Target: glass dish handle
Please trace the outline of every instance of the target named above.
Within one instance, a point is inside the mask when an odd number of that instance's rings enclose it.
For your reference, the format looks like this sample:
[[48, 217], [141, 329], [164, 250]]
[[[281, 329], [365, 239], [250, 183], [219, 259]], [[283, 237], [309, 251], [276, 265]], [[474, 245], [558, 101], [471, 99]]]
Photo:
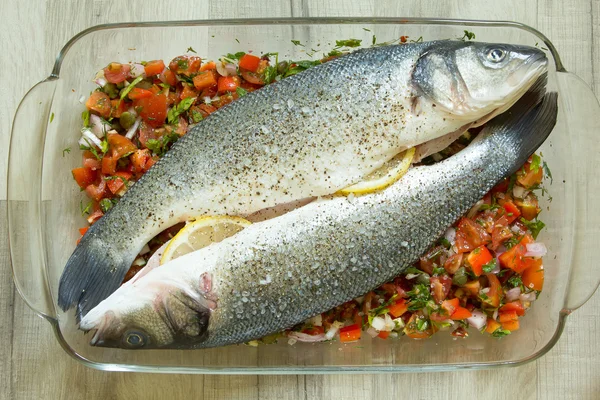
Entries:
[[576, 218], [573, 242], [572, 269], [565, 304], [565, 312], [569, 313], [580, 307], [594, 294], [600, 283], [600, 268], [596, 259], [598, 244], [600, 240], [600, 214], [597, 210], [598, 198], [600, 194], [600, 176], [597, 162], [600, 158], [600, 106], [596, 97], [587, 84], [577, 76], [571, 73], [561, 72], [557, 74], [562, 97], [561, 104], [565, 109], [562, 115], [566, 117], [568, 125], [574, 160], [582, 160], [578, 164], [571, 179], [574, 179], [576, 194], [575, 212]]
[[8, 169], [8, 212], [9, 246], [14, 283], [20, 295], [30, 308], [40, 316], [46, 318], [56, 317], [56, 313], [49, 290], [46, 257], [46, 244], [43, 237], [42, 186], [42, 172], [43, 156], [47, 125], [49, 121], [52, 101], [56, 85], [56, 78], [50, 77], [34, 86], [25, 96], [19, 105], [13, 123], [10, 143]]

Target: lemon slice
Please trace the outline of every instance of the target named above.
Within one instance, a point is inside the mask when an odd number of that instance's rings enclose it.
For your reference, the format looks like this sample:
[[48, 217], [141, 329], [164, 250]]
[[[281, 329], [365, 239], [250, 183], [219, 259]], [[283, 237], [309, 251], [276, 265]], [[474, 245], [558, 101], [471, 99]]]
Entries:
[[252, 223], [240, 217], [220, 216], [210, 216], [200, 218], [188, 224], [184, 227], [172, 238], [161, 257], [160, 264], [164, 264], [176, 258], [186, 254], [200, 249], [214, 243], [219, 242], [226, 238], [231, 236], [249, 226]]
[[399, 180], [408, 170], [412, 162], [415, 152], [415, 148], [413, 147], [395, 156], [380, 168], [370, 174], [362, 181], [339, 191], [339, 193], [344, 195], [355, 194], [365, 194], [374, 192], [385, 188]]

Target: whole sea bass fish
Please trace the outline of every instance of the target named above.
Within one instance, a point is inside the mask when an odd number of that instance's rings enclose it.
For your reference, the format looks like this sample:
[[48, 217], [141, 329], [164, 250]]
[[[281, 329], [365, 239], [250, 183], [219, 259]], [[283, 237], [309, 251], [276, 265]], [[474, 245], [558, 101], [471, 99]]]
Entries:
[[441, 41], [363, 49], [322, 64], [251, 93], [214, 113], [177, 142], [165, 156], [132, 186], [116, 206], [88, 230], [68, 261], [60, 280], [58, 304], [65, 310], [78, 305], [78, 315], [83, 315], [117, 288], [138, 252], [153, 237], [163, 230], [179, 222], [203, 215], [247, 215], [262, 209], [311, 197], [327, 195], [358, 182], [403, 150], [484, 122], [513, 104], [546, 69], [547, 59], [540, 50], [531, 47], [454, 41]]
[[548, 136], [555, 124], [557, 113], [557, 95], [547, 94], [542, 103], [533, 108], [541, 96], [529, 93], [508, 112], [494, 119], [466, 149], [437, 164], [412, 168], [401, 180], [382, 192], [349, 200], [341, 197], [315, 202], [278, 217], [251, 225], [232, 237], [176, 259], [128, 282], [87, 314], [80, 322], [80, 330], [97, 330], [91, 341], [92, 345], [128, 348], [203, 348], [246, 342], [287, 328], [363, 294], [394, 278], [415, 262], [442, 234], [456, 220], [499, 181], [517, 170]]

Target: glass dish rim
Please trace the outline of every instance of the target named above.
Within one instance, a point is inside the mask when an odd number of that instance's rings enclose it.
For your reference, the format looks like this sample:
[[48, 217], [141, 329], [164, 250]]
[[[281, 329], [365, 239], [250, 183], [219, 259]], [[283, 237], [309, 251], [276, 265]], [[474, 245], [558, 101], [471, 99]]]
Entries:
[[[196, 367], [126, 364], [93, 361], [81, 355], [67, 343], [60, 329], [58, 318], [38, 311], [30, 305], [15, 278], [15, 271], [12, 267], [13, 280], [20, 295], [29, 307], [50, 323], [59, 344], [69, 356], [86, 366], [98, 370], [132, 372], [161, 373], [228, 374], [270, 374], [277, 375], [300, 374], [330, 374], [413, 372], [436, 372], [456, 370], [487, 369], [522, 365], [538, 359], [552, 349], [563, 332], [567, 317], [571, 311], [563, 308], [559, 313], [557, 329], [546, 345], [536, 352], [521, 359], [493, 362], [489, 362], [379, 366], [375, 365], [347, 366], [304, 366], [268, 367]], [[30, 89], [23, 99], [41, 83], [59, 79], [62, 62], [70, 49], [77, 41], [88, 35], [99, 31], [116, 29], [139, 28], [250, 25], [315, 25], [360, 24], [437, 25], [472, 27], [508, 27], [526, 31], [539, 38], [547, 47], [554, 60], [557, 72], [567, 72], [554, 45], [546, 36], [536, 29], [526, 24], [505, 20], [476, 20], [468, 19], [379, 17], [284, 17], [280, 18], [212, 19], [112, 23], [96, 25], [86, 29], [73, 36], [59, 51], [50, 75]], [[9, 252], [12, 265], [12, 254]]]

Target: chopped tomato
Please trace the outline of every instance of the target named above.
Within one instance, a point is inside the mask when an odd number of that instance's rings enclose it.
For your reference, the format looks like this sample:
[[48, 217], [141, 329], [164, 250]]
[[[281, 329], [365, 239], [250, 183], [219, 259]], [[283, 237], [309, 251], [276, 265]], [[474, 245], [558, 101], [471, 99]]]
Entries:
[[76, 168], [72, 170], [73, 177], [77, 183], [81, 187], [79, 188], [85, 189], [89, 185], [93, 184], [97, 177], [96, 171], [86, 167], [79, 167], [81, 168]]
[[456, 244], [458, 252], [461, 253], [470, 251], [484, 244], [490, 243], [491, 239], [489, 234], [479, 225], [475, 222], [467, 218], [462, 218], [459, 222], [456, 232]]
[[219, 77], [218, 80], [218, 93], [235, 92], [237, 87], [239, 87], [240, 81], [239, 77], [235, 76], [229, 76], [225, 77]]
[[529, 162], [523, 167], [524, 168], [517, 173], [517, 182], [526, 188], [531, 188], [531, 187], [541, 183], [543, 176], [543, 172], [541, 167], [538, 167], [536, 171], [531, 170], [531, 163]]
[[130, 180], [133, 174], [126, 172], [116, 172], [110, 178], [107, 182], [107, 185], [110, 191], [114, 194], [120, 191], [123, 186]]
[[482, 300], [494, 307], [498, 307], [500, 303], [500, 297], [502, 290], [501, 284], [495, 274], [489, 273], [485, 275], [488, 279], [489, 285], [489, 290], [486, 294], [486, 298]]
[[111, 101], [111, 108], [110, 117], [117, 118], [121, 116], [123, 112], [127, 111], [128, 107], [129, 107], [129, 103], [115, 99]]
[[118, 158], [106, 155], [102, 158], [102, 163], [101, 161], [102, 166], [101, 170], [103, 175], [111, 175], [115, 173], [116, 171], [117, 164], [118, 160]]
[[264, 85], [265, 83], [263, 74], [259, 74], [255, 72], [241, 70], [240, 73], [243, 78], [243, 79], [252, 84], [257, 85]]
[[380, 333], [379, 331], [378, 337], [382, 339], [387, 339], [389, 337], [390, 333], [391, 332], [385, 331], [381, 331]]
[[507, 240], [515, 236], [508, 226], [509, 225], [507, 217], [504, 215], [498, 219], [495, 223], [493, 228], [491, 238], [492, 236], [492, 242], [491, 246], [492, 250], [496, 250]]
[[441, 305], [442, 309], [444, 309], [448, 315], [452, 315], [456, 309], [460, 307], [459, 299], [457, 298], [453, 298], [449, 300], [444, 300]]
[[430, 286], [432, 290], [434, 300], [439, 304], [440, 304], [445, 300], [449, 293], [452, 285], [452, 278], [446, 275], [436, 276], [430, 277]]
[[135, 87], [128, 93], [128, 97], [132, 100], [134, 100], [144, 98], [152, 97], [154, 94], [152, 91]]
[[89, 168], [93, 170], [97, 170], [101, 168], [101, 161], [97, 159], [95, 155], [90, 151], [87, 150], [83, 152], [83, 162], [82, 162], [84, 167]]
[[523, 304], [519, 301], [514, 301], [506, 304], [502, 306], [499, 310], [500, 313], [511, 312], [515, 312], [518, 316], [522, 316], [525, 315], [525, 310]]
[[478, 280], [474, 280], [466, 283], [461, 287], [466, 290], [469, 294], [473, 296], [477, 296], [480, 290], [481, 286], [480, 282]]
[[441, 246], [436, 246], [431, 249], [423, 256], [419, 259], [419, 268], [430, 275], [434, 274], [433, 273], [433, 269], [434, 265], [441, 265], [441, 257], [444, 252], [444, 248]]
[[108, 82], [116, 84], [122, 82], [126, 80], [129, 74], [131, 68], [130, 65], [113, 62], [108, 65], [104, 70], [104, 74], [105, 78]]
[[424, 323], [428, 325], [425, 329], [421, 330], [418, 329], [417, 319], [425, 319], [423, 316], [418, 313], [414, 313], [406, 324], [404, 328], [404, 333], [409, 337], [416, 339], [422, 339], [430, 337], [434, 333], [429, 323], [425, 320]]
[[152, 96], [134, 100], [134, 107], [140, 108], [139, 116], [152, 127], [158, 127], [164, 124], [167, 114], [167, 100], [166, 95], [162, 94]]
[[216, 63], [213, 61], [211, 61], [206, 63], [201, 66], [200, 71], [216, 70]]
[[152, 76], [161, 74], [165, 68], [165, 63], [161, 60], [154, 60], [147, 62], [144, 68], [147, 77], [148, 76]]
[[170, 62], [169, 67], [170, 70], [177, 74], [189, 76], [198, 72], [201, 64], [201, 57], [184, 55], [176, 57]]
[[505, 322], [519, 319], [516, 311], [505, 311], [503, 312], [499, 312], [499, 316], [498, 319], [500, 323]]
[[533, 266], [524, 270], [522, 274], [522, 279], [524, 286], [530, 289], [541, 291], [543, 287], [544, 281], [544, 270], [542, 265], [538, 266]]
[[162, 128], [155, 129], [145, 122], [141, 122], [139, 129], [139, 134], [138, 138], [142, 146], [147, 147], [147, 141], [153, 139], [157, 139], [161, 136], [156, 132], [160, 132]]
[[165, 70], [163, 74], [165, 78], [166, 83], [171, 86], [174, 87], [177, 85], [177, 80], [176, 76], [174, 72], [168, 69], [166, 70]]
[[485, 331], [490, 334], [491, 334], [501, 327], [501, 324], [498, 322], [492, 319], [488, 319], [487, 321], [487, 325]]
[[520, 242], [499, 256], [498, 258], [502, 266], [506, 268], [509, 268], [516, 272], [520, 274], [526, 267], [523, 263], [523, 255], [527, 252], [526, 245], [533, 242], [533, 238], [529, 235], [524, 235]]
[[238, 65], [240, 69], [243, 69], [252, 72], [256, 72], [259, 66], [260, 60], [260, 58], [251, 54], [247, 53], [242, 56], [239, 61]]
[[131, 164], [135, 173], [140, 174], [144, 173], [155, 163], [151, 156], [150, 150], [146, 149], [141, 149], [135, 151], [130, 157]]
[[355, 324], [341, 328], [339, 332], [340, 336], [340, 341], [344, 343], [356, 341], [360, 339], [361, 335], [361, 330], [360, 325], [356, 324]]
[[89, 197], [97, 201], [99, 201], [106, 196], [106, 184], [105, 180], [101, 177], [100, 182], [97, 184], [91, 184], [86, 187], [86, 192], [88, 196]]
[[186, 98], [195, 98], [198, 96], [198, 92], [194, 89], [191, 87], [187, 85], [183, 85], [183, 89], [180, 95], [180, 99], [182, 100]]
[[405, 299], [401, 299], [388, 307], [389, 311], [389, 312], [394, 318], [398, 318], [399, 317], [408, 311], [408, 306]]
[[94, 91], [86, 101], [86, 106], [88, 110], [93, 111], [101, 116], [105, 118], [109, 118], [111, 111], [111, 102], [110, 97], [106, 94], [100, 91]]
[[463, 258], [463, 254], [462, 253], [458, 253], [453, 255], [446, 260], [444, 264], [444, 269], [450, 274], [454, 274], [461, 267]]
[[491, 193], [503, 193], [507, 192], [510, 182], [509, 178], [505, 178], [496, 185], [491, 191]]
[[313, 327], [309, 327], [302, 330], [302, 334], [303, 333], [310, 335], [317, 335], [324, 334], [324, 328], [321, 326], [311, 326]]
[[520, 207], [522, 214], [523, 218], [530, 221], [537, 217], [537, 216], [541, 211], [537, 198], [529, 195], [523, 200], [516, 200], [515, 202], [518, 207]]
[[501, 323], [502, 328], [509, 331], [514, 331], [519, 329], [519, 320], [517, 319], [515, 320], [513, 320], [502, 322]]
[[107, 134], [107, 140], [109, 145], [109, 149], [112, 153], [113, 158], [117, 159], [127, 156], [137, 150], [137, 146], [126, 137], [122, 135], [118, 134]]
[[209, 71], [202, 72], [197, 75], [193, 77], [193, 83], [196, 89], [201, 90], [212, 86], [217, 85], [216, 73], [215, 70], [207, 70]]
[[104, 215], [104, 214], [100, 209], [96, 210], [86, 218], [89, 224], [93, 224], [94, 223]]
[[516, 220], [521, 214], [521, 213], [516, 205], [511, 201], [506, 201], [502, 206], [506, 212], [505, 216], [506, 216], [508, 223], [510, 224]]
[[453, 320], [461, 320], [469, 318], [473, 315], [472, 314], [468, 309], [459, 306], [451, 315], [450, 318]]
[[84, 228], [79, 228], [79, 232], [82, 236], [88, 231], [89, 227], [82, 227]]
[[215, 107], [209, 104], [200, 104], [198, 107], [199, 110], [203, 117], [204, 118], [205, 118], [212, 113], [217, 110]]
[[491, 254], [487, 248], [483, 245], [471, 251], [467, 257], [467, 262], [470, 266], [476, 276], [480, 276], [483, 272], [483, 266], [489, 263], [493, 258]]

